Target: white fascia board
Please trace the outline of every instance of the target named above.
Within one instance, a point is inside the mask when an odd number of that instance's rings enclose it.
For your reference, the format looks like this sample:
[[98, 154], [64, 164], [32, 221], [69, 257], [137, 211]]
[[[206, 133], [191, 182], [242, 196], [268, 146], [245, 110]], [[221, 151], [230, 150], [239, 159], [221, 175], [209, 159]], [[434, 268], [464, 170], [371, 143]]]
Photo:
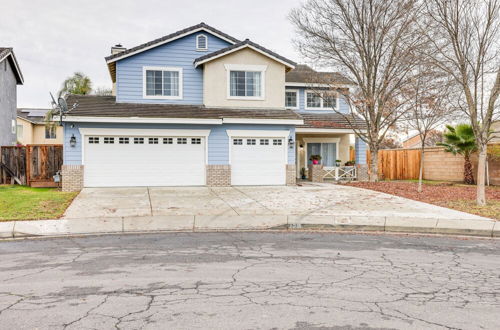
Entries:
[[[316, 128], [301, 128], [299, 127], [295, 129], [296, 133], [342, 133], [353, 134], [356, 132], [352, 129], [336, 129]], [[359, 131], [363, 132], [366, 130], [360, 130]]]
[[357, 85], [353, 84], [337, 84], [331, 83], [333, 84], [315, 83], [311, 83], [291, 82], [285, 82], [285, 88], [288, 87], [318, 87], [318, 88], [322, 87], [326, 87], [326, 88], [330, 87], [343, 88], [350, 88]]
[[7, 60], [7, 59], [10, 55], [12, 58], [12, 63], [14, 63], [14, 68], [16, 72], [17, 72], [19, 77], [21, 81], [21, 85], [24, 84], [24, 77], [23, 77], [19, 67], [17, 63], [17, 61], [14, 56], [10, 51], [7, 55], [0, 59], [0, 63], [4, 61], [2, 60]]
[[[222, 119], [182, 118], [156, 118], [134, 117], [95, 117], [73, 116], [68, 116], [62, 119], [66, 122], [84, 122], [107, 123], [149, 123], [172, 124], [210, 124], [219, 125], [223, 124]], [[55, 121], [59, 120], [58, 116], [53, 118]]]
[[224, 118], [223, 121], [224, 124], [271, 124], [294, 125], [303, 125], [304, 123], [302, 119], [266, 119], [244, 118]]
[[84, 136], [94, 135], [99, 136], [161, 136], [168, 136], [193, 137], [191, 136], [208, 137], [211, 130], [185, 129], [134, 129], [112, 128], [79, 128], [80, 134]]
[[248, 44], [245, 44], [241, 46], [227, 51], [216, 56], [208, 58], [202, 61], [197, 62], [194, 67], [198, 67], [200, 65], [205, 63], [227, 55], [240, 50], [244, 48], [249, 48], [259, 53], [280, 63], [294, 70], [295, 66], [271, 55], [253, 46]]
[[157, 43], [140, 49], [136, 51], [112, 59], [107, 61], [107, 63], [112, 63], [117, 61], [134, 55], [145, 51], [159, 46], [170, 42], [184, 37], [188, 35], [202, 31], [204, 31], [211, 34], [216, 36], [221, 39], [226, 41], [231, 44], [235, 44], [235, 42], [226, 38], [223, 36], [216, 33], [205, 28], [202, 27], [185, 33]]
[[290, 135], [290, 131], [288, 130], [226, 130], [227, 135], [231, 138], [234, 137], [267, 137], [286, 138]]

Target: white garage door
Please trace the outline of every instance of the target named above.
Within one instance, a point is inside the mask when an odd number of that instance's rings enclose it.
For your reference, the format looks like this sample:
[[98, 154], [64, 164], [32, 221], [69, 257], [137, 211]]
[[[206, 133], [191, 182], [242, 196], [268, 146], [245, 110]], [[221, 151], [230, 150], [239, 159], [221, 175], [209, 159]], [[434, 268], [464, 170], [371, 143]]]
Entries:
[[89, 187], [155, 186], [186, 186], [205, 185], [205, 138], [201, 137], [137, 136], [90, 136], [85, 136], [84, 157], [84, 186]]
[[232, 138], [231, 145], [231, 185], [284, 185], [286, 182], [286, 147], [284, 138], [248, 137], [250, 138]]

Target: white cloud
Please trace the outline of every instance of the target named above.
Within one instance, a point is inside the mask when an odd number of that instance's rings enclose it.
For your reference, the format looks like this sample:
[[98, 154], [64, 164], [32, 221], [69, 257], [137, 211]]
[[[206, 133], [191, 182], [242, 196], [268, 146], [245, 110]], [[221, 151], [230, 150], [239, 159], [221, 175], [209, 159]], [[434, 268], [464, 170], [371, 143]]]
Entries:
[[302, 60], [292, 46], [293, 28], [287, 17], [290, 9], [299, 4], [300, 0], [255, 0], [251, 1], [211, 0], [198, 1], [192, 0], [175, 1], [171, 0], [156, 1], [148, 0], [139, 1], [129, 0], [118, 1], [100, 0], [89, 0], [82, 2], [67, 0], [20, 0], [14, 1], [0, 0], [0, 7], [2, 11], [0, 23], [0, 46], [13, 47], [25, 79], [25, 84], [18, 87], [18, 107], [49, 107], [49, 91], [56, 92], [65, 78], [76, 71], [81, 71], [90, 76], [95, 86], [111, 86], [111, 82], [104, 59], [109, 53], [111, 46], [118, 43], [131, 47], [203, 21], [239, 39], [248, 38], [284, 56], [296, 61]]

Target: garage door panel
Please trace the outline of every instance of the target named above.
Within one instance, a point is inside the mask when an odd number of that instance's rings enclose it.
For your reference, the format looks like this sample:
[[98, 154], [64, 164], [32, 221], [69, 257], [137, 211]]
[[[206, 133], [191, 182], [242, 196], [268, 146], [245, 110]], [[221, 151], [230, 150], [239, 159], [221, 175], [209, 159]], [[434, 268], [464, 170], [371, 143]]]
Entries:
[[[134, 137], [129, 137], [129, 143], [118, 144], [120, 137], [115, 137], [114, 144], [103, 144], [104, 137], [100, 137], [99, 143], [90, 143], [87, 137], [85, 146], [84, 183], [86, 187], [140, 186], [158, 186], [205, 185], [205, 139], [197, 137], [192, 141], [190, 136], [185, 138], [186, 144], [177, 144], [177, 138], [171, 138], [164, 141], [162, 137], [155, 137], [154, 143], [149, 143], [148, 137], [141, 137], [144, 143], [134, 143]], [[199, 142], [199, 144], [192, 144], [192, 142]]]
[[[282, 185], [286, 183], [286, 174], [285, 170], [286, 158], [286, 151], [283, 139], [279, 139], [282, 143], [279, 145], [273, 145], [273, 138], [264, 138], [268, 144], [264, 145], [261, 138], [256, 138], [250, 137], [248, 138], [236, 138], [240, 144], [234, 144], [234, 138], [231, 142], [231, 174], [232, 172], [231, 183], [234, 185]], [[248, 139], [255, 140], [255, 144], [248, 144]]]

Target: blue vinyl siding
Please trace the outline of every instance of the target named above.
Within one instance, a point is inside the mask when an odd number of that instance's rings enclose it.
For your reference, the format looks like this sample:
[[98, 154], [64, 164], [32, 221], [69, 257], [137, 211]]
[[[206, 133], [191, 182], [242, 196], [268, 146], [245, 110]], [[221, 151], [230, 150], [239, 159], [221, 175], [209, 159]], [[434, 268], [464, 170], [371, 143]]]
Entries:
[[[193, 61], [197, 58], [230, 45], [231, 44], [205, 31], [200, 31], [171, 42], [121, 60], [116, 63], [116, 98], [117, 102], [136, 103], [160, 103], [183, 104], [203, 104], [203, 72], [201, 68], [194, 69]], [[147, 99], [143, 98], [143, 66], [160, 66], [181, 67], [183, 70], [183, 99], [177, 100], [153, 99]], [[208, 51], [196, 51], [196, 35], [203, 34], [208, 37]]]
[[[304, 92], [308, 89], [304, 88], [286, 87], [286, 90], [298, 90], [298, 109], [295, 110], [299, 112], [318, 113], [334, 112], [334, 110], [311, 110], [305, 109], [306, 101], [306, 97], [305, 99], [306, 93]], [[339, 102], [339, 112], [345, 113], [349, 113], [349, 107], [345, 99], [341, 96], [340, 95]]]
[[365, 142], [357, 136], [355, 139], [355, 160], [356, 164], [365, 164], [367, 163], [366, 154], [367, 146]]
[[[208, 140], [208, 164], [217, 165], [229, 164], [229, 138], [226, 132], [227, 129], [236, 130], [285, 130], [290, 132], [289, 137], [295, 139], [295, 129], [293, 126], [283, 125], [241, 125], [237, 124], [225, 125], [193, 125], [171, 124], [115, 124], [93, 123], [75, 123], [72, 129], [69, 122], [64, 125], [64, 164], [69, 165], [78, 165], [82, 163], [82, 139], [78, 128], [117, 128], [140, 129], [185, 129], [189, 130], [196, 129], [210, 129], [211, 131]], [[288, 147], [288, 164], [295, 164], [295, 143], [293, 148]], [[69, 145], [69, 141], [73, 133], [77, 140], [77, 144], [74, 148]], [[287, 146], [289, 141], [284, 141]]]

